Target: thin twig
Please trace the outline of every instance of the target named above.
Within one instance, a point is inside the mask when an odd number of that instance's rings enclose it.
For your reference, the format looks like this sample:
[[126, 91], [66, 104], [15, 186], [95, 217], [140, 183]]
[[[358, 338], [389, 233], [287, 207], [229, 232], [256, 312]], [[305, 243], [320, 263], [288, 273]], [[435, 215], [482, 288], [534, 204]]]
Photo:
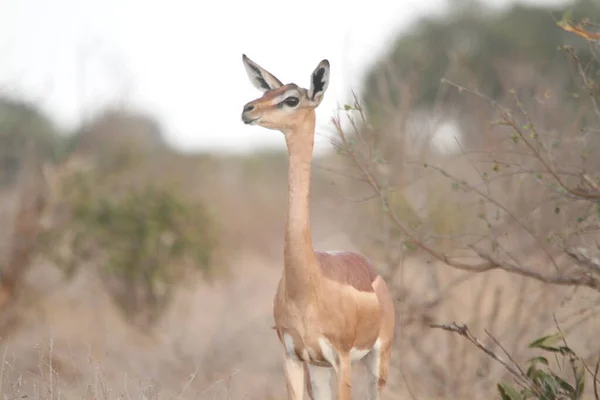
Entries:
[[583, 247], [577, 247], [575, 248], [568, 248], [564, 250], [565, 254], [569, 255], [577, 264], [584, 267], [593, 273], [600, 274], [600, 257], [595, 257], [589, 254], [589, 250]]
[[526, 376], [525, 372], [523, 371], [519, 365], [512, 357], [509, 353], [495, 337], [490, 333], [486, 330], [484, 330], [485, 332], [490, 338], [503, 352], [506, 356], [518, 369], [522, 376]]
[[433, 248], [415, 236], [415, 235], [396, 214], [390, 204], [386, 194], [381, 185], [371, 171], [367, 169], [359, 159], [355, 151], [351, 149], [348, 144], [346, 136], [339, 120], [333, 117], [332, 121], [344, 145], [348, 151], [349, 156], [365, 177], [368, 183], [382, 199], [382, 203], [386, 212], [394, 224], [413, 242], [429, 254], [448, 265], [454, 268], [461, 270], [478, 273], [499, 269], [550, 284], [569, 286], [582, 286], [591, 288], [595, 290], [600, 290], [600, 280], [588, 275], [582, 273], [578, 273], [571, 275], [547, 275], [525, 267], [521, 265], [514, 265], [509, 263], [496, 260], [488, 256], [481, 262], [474, 264], [469, 264], [457, 261]]
[[598, 122], [600, 122], [600, 108], [594, 96], [593, 89], [593, 85], [588, 78], [583, 68], [582, 63], [578, 56], [575, 53], [573, 49], [567, 47], [566, 51], [572, 58], [575, 62], [579, 75], [584, 85], [586, 90], [590, 96], [590, 99], [592, 103], [595, 115], [596, 115]]
[[593, 387], [595, 398], [596, 400], [600, 400], [600, 398], [598, 390], [598, 376], [600, 365], [600, 358], [599, 356], [598, 361], [597, 360], [593, 376]]
[[491, 350], [484, 346], [469, 330], [465, 324], [460, 325], [454, 322], [450, 324], [432, 324], [430, 327], [456, 333], [465, 338], [486, 354], [501, 364], [515, 377], [519, 384], [525, 386], [530, 383], [524, 376], [517, 365], [517, 369], [511, 366]]

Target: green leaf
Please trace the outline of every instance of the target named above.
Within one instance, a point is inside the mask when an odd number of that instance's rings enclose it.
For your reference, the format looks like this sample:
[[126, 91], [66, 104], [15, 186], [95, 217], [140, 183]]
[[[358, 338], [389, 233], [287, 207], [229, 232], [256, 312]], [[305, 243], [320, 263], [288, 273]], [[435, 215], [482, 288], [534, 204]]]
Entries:
[[541, 363], [545, 365], [547, 365], [549, 364], [547, 359], [544, 357], [540, 356], [536, 356], [528, 360], [527, 362], [532, 365], [536, 365], [537, 363]]
[[563, 346], [557, 346], [559, 347], [553, 346], [537, 346], [537, 348], [543, 349], [543, 350], [555, 353], [559, 353], [562, 355], [566, 355], [570, 354], [574, 355], [574, 353], [569, 347]]
[[565, 346], [560, 346], [559, 348], [558, 346], [558, 351], [563, 355], [572, 354], [570, 355], [575, 355], [575, 354], [569, 347]]
[[523, 389], [522, 388], [521, 395], [524, 400], [525, 399], [529, 399], [538, 397], [537, 393], [534, 390], [527, 388]]
[[544, 373], [539, 375], [539, 380], [546, 392], [550, 392], [545, 396], [541, 398], [555, 399], [557, 396], [560, 390], [559, 386], [557, 382], [556, 376]]
[[497, 385], [498, 390], [502, 399], [503, 400], [520, 400], [523, 398], [522, 397], [516, 389], [510, 385], [504, 382], [499, 382]]
[[582, 394], [583, 394], [585, 386], [585, 370], [582, 364], [580, 362], [575, 369], [576, 390], [579, 398]]
[[560, 332], [558, 332], [553, 334], [541, 337], [532, 342], [527, 346], [530, 348], [552, 348], [555, 343], [564, 338], [563, 334]]
[[563, 14], [561, 19], [558, 24], [559, 24], [571, 21], [572, 17], [572, 9], [567, 9]]
[[411, 240], [406, 240], [402, 243], [408, 248], [406, 249], [412, 250], [416, 249], [416, 247], [415, 243]]
[[571, 397], [575, 394], [575, 389], [567, 382], [558, 376], [554, 375], [552, 377], [554, 382], [557, 382], [560, 387], [565, 393]]
[[543, 371], [538, 370], [534, 364], [533, 364], [527, 369], [526, 374], [526, 376], [533, 381], [537, 380], [539, 377], [540, 373], [543, 373]]

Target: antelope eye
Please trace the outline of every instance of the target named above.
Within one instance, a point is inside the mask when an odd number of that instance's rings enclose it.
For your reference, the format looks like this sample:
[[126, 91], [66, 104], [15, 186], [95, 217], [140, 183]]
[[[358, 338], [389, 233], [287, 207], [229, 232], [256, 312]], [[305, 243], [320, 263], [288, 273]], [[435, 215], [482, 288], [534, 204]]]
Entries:
[[290, 107], [294, 107], [299, 104], [299, 100], [297, 97], [291, 96], [290, 96], [283, 101], [284, 104]]

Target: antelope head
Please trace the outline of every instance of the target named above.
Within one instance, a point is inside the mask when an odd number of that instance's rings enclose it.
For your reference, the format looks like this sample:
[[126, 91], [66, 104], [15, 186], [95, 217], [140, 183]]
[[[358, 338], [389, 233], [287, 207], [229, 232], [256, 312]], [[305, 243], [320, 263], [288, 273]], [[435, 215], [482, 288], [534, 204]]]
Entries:
[[251, 83], [264, 93], [261, 97], [244, 104], [242, 115], [242, 120], [245, 124], [258, 125], [268, 129], [278, 130], [286, 134], [293, 131], [295, 127], [299, 126], [308, 118], [314, 118], [315, 110], [322, 101], [329, 82], [330, 66], [328, 60], [322, 60], [312, 72], [310, 88], [306, 89], [292, 83], [284, 84], [272, 74], [251, 60], [244, 53], [242, 60]]

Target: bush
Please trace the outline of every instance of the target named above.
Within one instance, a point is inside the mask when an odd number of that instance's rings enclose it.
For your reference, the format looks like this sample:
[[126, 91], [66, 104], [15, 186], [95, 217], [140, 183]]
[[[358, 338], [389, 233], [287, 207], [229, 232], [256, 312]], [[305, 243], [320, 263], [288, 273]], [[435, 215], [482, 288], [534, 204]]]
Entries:
[[[205, 277], [214, 276], [214, 252], [217, 246], [218, 228], [215, 220], [203, 203], [190, 197], [184, 187], [171, 182], [171, 176], [157, 153], [146, 154], [126, 148], [108, 150], [87, 160], [93, 160], [85, 171], [79, 165], [73, 173], [66, 164], [58, 181], [58, 197], [54, 212], [55, 218], [45, 237], [46, 250], [70, 277], [86, 262], [96, 267], [120, 308], [140, 326], [154, 323], [169, 302], [174, 284], [187, 281], [190, 272], [198, 271]], [[162, 174], [156, 174], [155, 169], [162, 170]]]
[[[492, 337], [494, 342], [501, 348], [508, 360], [504, 360], [502, 356], [496, 354], [491, 348], [487, 347], [471, 333], [467, 326], [453, 323], [448, 325], [434, 325], [434, 327], [456, 333], [465, 338], [492, 359], [500, 363], [513, 379], [514, 383], [510, 383], [505, 380], [500, 381], [497, 385], [497, 389], [502, 400], [526, 400], [533, 399], [556, 400], [579, 400], [584, 398], [586, 385], [586, 374], [592, 376], [594, 397], [598, 400], [598, 375], [600, 363], [599, 359], [593, 372], [586, 364], [584, 360], [580, 357], [569, 347], [563, 332], [559, 330], [555, 333], [538, 338], [529, 344], [527, 348], [544, 351], [543, 355], [537, 355], [528, 359], [523, 366], [518, 365], [510, 354]], [[547, 354], [554, 356], [554, 360], [545, 356]]]
[[33, 105], [22, 101], [0, 96], [0, 186], [8, 186], [16, 184], [19, 172], [23, 166], [27, 145], [32, 144], [35, 150], [35, 157], [45, 161], [56, 161], [63, 155], [66, 142], [61, 136], [51, 120], [40, 110]]
[[[356, 227], [365, 245], [376, 249], [369, 255], [378, 261], [394, 295], [400, 298], [397, 311], [402, 330], [396, 342], [397, 380], [431, 381], [430, 385], [416, 385], [410, 390], [424, 397], [471, 398], [489, 397], [500, 377], [485, 361], [468, 359], [463, 348], [439, 341], [421, 327], [431, 320], [459, 318], [477, 326], [498, 327], [515, 360], [511, 365], [521, 365], [522, 337], [548, 328], [548, 320], [578, 293], [576, 305], [586, 312], [596, 306], [588, 297], [600, 293], [600, 211], [600, 158], [592, 156], [600, 150], [600, 113], [599, 98], [600, 37], [598, 25], [585, 20], [570, 21], [567, 14], [558, 24], [551, 20], [556, 35], [569, 31], [569, 40], [578, 46], [560, 46], [560, 53], [569, 66], [544, 71], [535, 59], [527, 63], [527, 69], [513, 68], [521, 62], [496, 64], [497, 70], [507, 77], [501, 80], [502, 96], [474, 79], [447, 74], [438, 92], [445, 96], [433, 105], [422, 105], [414, 95], [421, 82], [433, 83], [417, 68], [413, 75], [400, 73], [403, 79], [383, 86], [390, 96], [367, 105], [374, 99], [356, 97], [333, 120], [340, 157], [348, 164], [339, 176], [352, 180], [345, 191], [359, 193], [355, 198], [365, 199], [366, 206], [355, 206]], [[580, 373], [570, 382], [546, 367], [541, 357], [526, 365], [529, 376], [521, 377], [514, 391], [502, 383], [503, 398], [581, 398]], [[451, 151], [437, 149], [437, 142], [427, 144], [448, 120], [456, 126], [456, 147]], [[590, 345], [581, 348], [597, 357], [597, 339], [591, 334], [580, 333], [579, 341], [589, 340]], [[559, 355], [573, 357], [565, 347]], [[454, 72], [463, 68], [459, 62], [453, 64]], [[524, 378], [534, 386], [521, 385]], [[584, 54], [595, 55], [587, 62]]]

